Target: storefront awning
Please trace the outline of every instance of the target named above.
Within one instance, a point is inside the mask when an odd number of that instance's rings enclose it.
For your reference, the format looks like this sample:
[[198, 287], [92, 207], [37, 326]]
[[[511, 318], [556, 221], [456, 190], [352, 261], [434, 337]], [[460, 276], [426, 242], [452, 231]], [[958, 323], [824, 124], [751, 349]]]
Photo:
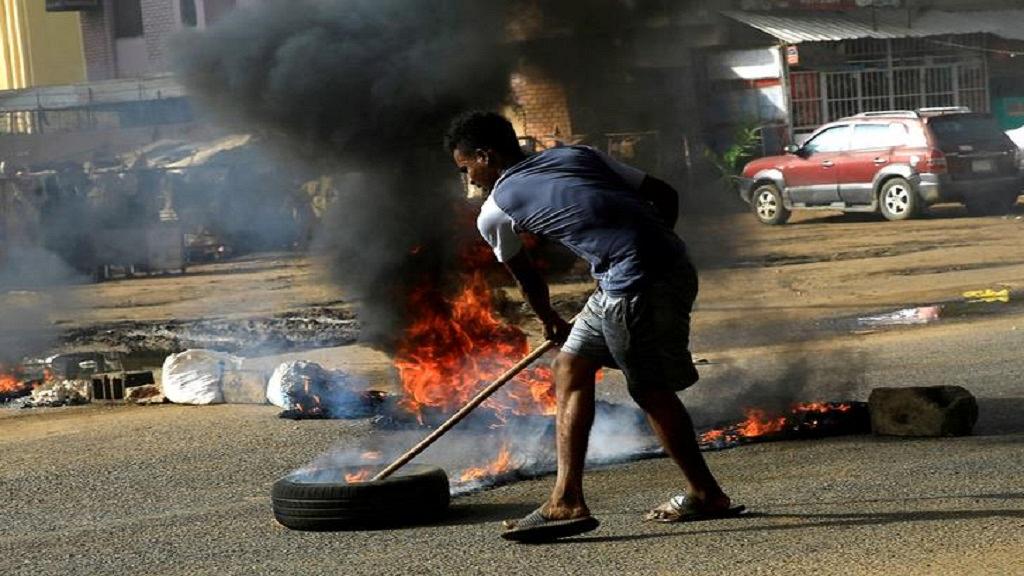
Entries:
[[915, 14], [895, 9], [879, 9], [874, 11], [864, 10], [853, 12], [805, 12], [797, 13], [724, 11], [723, 15], [764, 32], [788, 44], [808, 42], [836, 41], [866, 38], [887, 39], [983, 33], [990, 33], [1007, 39], [1024, 40], [1024, 13], [1023, 9], [954, 12], [933, 10]]

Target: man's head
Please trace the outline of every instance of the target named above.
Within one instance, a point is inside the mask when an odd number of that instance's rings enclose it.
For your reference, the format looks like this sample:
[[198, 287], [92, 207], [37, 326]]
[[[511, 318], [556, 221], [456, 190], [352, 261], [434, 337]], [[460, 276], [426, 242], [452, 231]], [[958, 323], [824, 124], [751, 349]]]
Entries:
[[523, 156], [515, 131], [509, 121], [502, 116], [493, 112], [473, 111], [461, 115], [453, 120], [446, 136], [446, 145], [460, 171], [467, 174], [471, 184], [490, 191], [504, 170], [522, 160]]

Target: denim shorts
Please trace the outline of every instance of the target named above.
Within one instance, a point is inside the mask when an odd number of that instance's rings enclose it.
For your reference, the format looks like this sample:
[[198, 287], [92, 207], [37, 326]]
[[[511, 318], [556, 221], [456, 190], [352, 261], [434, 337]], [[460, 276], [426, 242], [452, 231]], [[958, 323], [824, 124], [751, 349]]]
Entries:
[[576, 319], [561, 351], [598, 361], [604, 366], [623, 370], [630, 392], [658, 386], [679, 392], [697, 382], [699, 377], [689, 350], [690, 313], [699, 288], [696, 272], [689, 262], [685, 261], [664, 277], [654, 281], [636, 293], [612, 296], [599, 289], [591, 295], [584, 309]]

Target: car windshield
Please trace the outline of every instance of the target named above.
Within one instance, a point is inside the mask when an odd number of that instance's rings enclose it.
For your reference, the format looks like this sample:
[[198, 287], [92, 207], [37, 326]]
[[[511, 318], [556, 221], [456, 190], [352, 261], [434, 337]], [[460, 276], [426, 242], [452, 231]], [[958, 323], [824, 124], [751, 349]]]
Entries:
[[935, 117], [929, 120], [928, 124], [941, 146], [957, 145], [987, 141], [1002, 140], [1003, 134], [997, 122], [993, 117], [982, 115], [949, 115]]

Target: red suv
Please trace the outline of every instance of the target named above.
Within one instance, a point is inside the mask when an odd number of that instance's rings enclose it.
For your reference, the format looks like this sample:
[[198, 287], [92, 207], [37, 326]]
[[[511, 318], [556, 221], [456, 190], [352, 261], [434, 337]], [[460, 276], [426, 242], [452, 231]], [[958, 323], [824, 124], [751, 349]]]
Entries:
[[757, 218], [765, 224], [784, 224], [793, 210], [837, 210], [851, 212], [881, 212], [888, 220], [905, 220], [919, 214], [924, 207], [941, 202], [962, 202], [974, 214], [1008, 213], [1021, 191], [1021, 152], [999, 127], [991, 115], [971, 112], [964, 108], [928, 108], [915, 111], [866, 112], [821, 126], [802, 146], [787, 146], [785, 155], [760, 158], [747, 164], [739, 181], [741, 197], [751, 206]]

